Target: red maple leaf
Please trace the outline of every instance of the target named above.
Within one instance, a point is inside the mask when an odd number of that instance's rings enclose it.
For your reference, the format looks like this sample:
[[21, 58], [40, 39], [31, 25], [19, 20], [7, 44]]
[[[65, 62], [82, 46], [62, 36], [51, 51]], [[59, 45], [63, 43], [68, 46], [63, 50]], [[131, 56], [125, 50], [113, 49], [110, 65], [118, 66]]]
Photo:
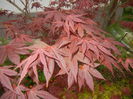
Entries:
[[0, 67], [0, 83], [5, 87], [11, 90], [12, 92], [13, 90], [10, 80], [11, 75], [12, 76], [16, 76], [17, 75], [17, 71], [16, 73], [15, 71], [10, 69], [10, 67], [13, 67], [11, 66], [3, 66], [5, 67]]
[[127, 71], [131, 71], [129, 69], [129, 67], [133, 68], [133, 59], [129, 58], [128, 57], [123, 65], [123, 66]]
[[101, 73], [96, 70], [96, 69], [86, 65], [80, 65], [79, 67], [78, 80], [79, 88], [80, 90], [83, 85], [84, 85], [85, 81], [87, 85], [93, 92], [94, 90], [94, 84], [92, 76], [93, 76], [100, 79], [104, 79], [104, 78], [101, 74]]
[[31, 36], [24, 34], [20, 33], [22, 34], [19, 33], [18, 35], [16, 32], [15, 37], [13, 40], [13, 41], [18, 43], [19, 41], [19, 43], [32, 42]]
[[33, 4], [32, 2], [32, 7], [30, 8], [35, 8], [33, 7], [37, 8], [41, 8], [41, 4], [38, 2], [34, 2]]
[[9, 90], [6, 91], [0, 98], [3, 99], [27, 99], [25, 94], [22, 92], [25, 92], [29, 89], [23, 86], [24, 85], [16, 86], [14, 84], [13, 91]]
[[58, 99], [46, 91], [43, 90], [44, 85], [38, 85], [29, 90], [27, 92], [28, 99], [40, 99], [38, 98], [45, 99]]
[[48, 83], [52, 75], [54, 70], [55, 62], [57, 63], [59, 67], [67, 72], [66, 67], [65, 61], [64, 60], [62, 56], [62, 54], [56, 46], [50, 46], [45, 43], [40, 41], [36, 41], [36, 42], [37, 43], [32, 46], [28, 48], [34, 50], [31, 55], [19, 64], [18, 67], [22, 67], [23, 70], [22, 71], [21, 76], [19, 82], [19, 84], [26, 75], [31, 68], [32, 68], [34, 72], [36, 75], [36, 77], [38, 77], [37, 75], [39, 75], [35, 72], [37, 72], [36, 69], [37, 67], [34, 66], [38, 66], [40, 64], [42, 65], [43, 71], [46, 78], [46, 84], [48, 87]]
[[33, 18], [32, 22], [31, 22], [27, 25], [28, 29], [32, 31], [32, 32], [35, 36], [35, 33], [39, 31], [43, 31], [44, 29], [45, 19], [43, 18]]
[[20, 56], [18, 55], [24, 55], [29, 54], [29, 50], [28, 52], [27, 49], [26, 49], [24, 44], [20, 43], [16, 43], [13, 41], [11, 42], [10, 43], [6, 45], [0, 46], [0, 56], [1, 54], [0, 59], [0, 64], [3, 64], [7, 58], [8, 56], [8, 58], [11, 62], [15, 64], [19, 64], [20, 62]]

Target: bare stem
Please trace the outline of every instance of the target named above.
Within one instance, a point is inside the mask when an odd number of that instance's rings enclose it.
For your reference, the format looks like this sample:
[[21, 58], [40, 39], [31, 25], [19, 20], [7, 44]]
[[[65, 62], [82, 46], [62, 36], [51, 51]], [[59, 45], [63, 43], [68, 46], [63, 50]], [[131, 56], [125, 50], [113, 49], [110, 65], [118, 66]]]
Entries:
[[120, 39], [120, 43], [127, 35], [127, 33], [123, 34], [125, 35]]
[[10, 0], [5, 0], [8, 2], [18, 9], [18, 10], [24, 14], [26, 14], [18, 5]]
[[8, 2], [18, 9], [20, 12], [28, 18], [32, 18], [31, 17], [28, 11], [28, 0], [26, 0], [26, 4], [23, 3], [25, 2], [21, 2], [24, 6], [25, 4], [25, 6], [24, 10], [19, 7], [16, 3], [10, 0], [5, 0]]

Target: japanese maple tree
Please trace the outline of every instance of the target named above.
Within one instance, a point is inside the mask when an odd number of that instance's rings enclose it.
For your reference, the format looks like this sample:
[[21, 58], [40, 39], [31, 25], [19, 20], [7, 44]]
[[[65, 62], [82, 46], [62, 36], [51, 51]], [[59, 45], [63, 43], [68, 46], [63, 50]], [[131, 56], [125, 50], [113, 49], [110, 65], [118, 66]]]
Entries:
[[[118, 48], [118, 46], [124, 47], [124, 44], [114, 40], [113, 38], [107, 37], [108, 33], [102, 29], [100, 27], [98, 23], [94, 21], [95, 19], [95, 15], [101, 4], [105, 5], [109, 4], [112, 0], [51, 0], [49, 7], [43, 7], [39, 1], [33, 0], [20, 0], [24, 6], [24, 10], [18, 7], [13, 0], [6, 0], [17, 8], [22, 12], [22, 15], [18, 15], [17, 19], [8, 21], [2, 23], [6, 29], [6, 38], [9, 42], [0, 46], [0, 82], [5, 89], [5, 93], [1, 97], [1, 99], [5, 99], [6, 96], [9, 99], [58, 99], [43, 89], [49, 88], [49, 82], [54, 75], [55, 68], [60, 68], [56, 76], [67, 75], [68, 87], [69, 88], [75, 83], [77, 83], [80, 91], [83, 86], [87, 85], [91, 91], [94, 91], [94, 83], [93, 78], [104, 80], [105, 79], [97, 68], [103, 65], [114, 75], [114, 67], [123, 73], [123, 67], [128, 71], [130, 71], [130, 67], [133, 68], [133, 59], [120, 60], [121, 54]], [[30, 76], [34, 83], [34, 86], [27, 88], [24, 84], [24, 79], [28, 76]], [[37, 9], [41, 8], [44, 11], [37, 12], [35, 16], [31, 16], [29, 9], [31, 5], [31, 9], [35, 8]], [[44, 84], [42, 85], [39, 79], [39, 70], [42, 71], [46, 80]], [[10, 66], [5, 66], [4, 64], [7, 60], [11, 62]], [[5, 11], [1, 12], [1, 15], [8, 13]], [[122, 1], [120, 0], [116, 0], [117, 3]], [[26, 56], [23, 58], [21, 57]], [[32, 4], [29, 3], [32, 2]]]

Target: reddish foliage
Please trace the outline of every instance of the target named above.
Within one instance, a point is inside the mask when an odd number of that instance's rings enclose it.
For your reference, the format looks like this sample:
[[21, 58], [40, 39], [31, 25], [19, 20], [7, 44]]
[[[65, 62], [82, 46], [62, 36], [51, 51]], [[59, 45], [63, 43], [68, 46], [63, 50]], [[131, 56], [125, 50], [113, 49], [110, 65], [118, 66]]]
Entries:
[[130, 68], [133, 68], [133, 59], [131, 58], [127, 58], [124, 63], [121, 59], [119, 61], [127, 71], [130, 71]]
[[128, 0], [123, 4], [120, 6], [125, 7], [131, 6], [132, 8], [133, 4], [132, 0]]
[[26, 98], [31, 99], [40, 99], [38, 98], [45, 99], [58, 99], [56, 98], [49, 93], [43, 90], [44, 85], [39, 85], [35, 87], [34, 87], [31, 89], [24, 87], [23, 85], [17, 86], [14, 85], [13, 90], [14, 91], [8, 90], [1, 96], [1, 99], [7, 99], [5, 98], [14, 99], [28, 99]]
[[3, 16], [1, 15], [5, 15], [9, 12], [6, 10], [0, 10], [0, 15]]
[[[108, 68], [113, 75], [113, 69], [114, 67], [123, 72], [121, 67], [119, 63], [121, 63], [125, 69], [129, 71], [129, 66], [133, 69], [132, 59], [127, 59], [124, 63], [124, 61], [118, 61], [118, 58], [121, 54], [116, 46], [123, 46], [122, 44], [112, 39], [105, 36], [106, 32], [99, 28], [98, 24], [93, 21], [92, 19], [88, 18], [88, 13], [81, 10], [86, 9], [94, 8], [91, 6], [97, 5], [100, 3], [106, 3], [107, 0], [71, 0], [60, 0], [51, 3], [51, 7], [46, 9], [42, 12], [38, 13], [35, 17], [28, 18], [22, 17], [16, 21], [5, 23], [5, 26], [7, 30], [7, 39], [11, 39], [10, 43], [6, 45], [0, 46], [0, 63], [3, 64], [7, 57], [11, 62], [15, 64], [16, 68], [15, 69], [18, 73], [20, 78], [18, 79], [13, 70], [8, 68], [8, 72], [12, 72], [10, 74], [6, 74], [7, 69], [3, 72], [1, 68], [5, 68], [2, 65], [0, 68], [0, 73], [2, 72], [0, 79], [3, 86], [7, 87], [8, 89], [2, 97], [4, 97], [8, 94], [14, 99], [18, 98], [20, 96], [24, 97], [26, 96], [30, 99], [38, 99], [39, 97], [49, 99], [57, 99], [51, 95], [47, 92], [43, 90], [44, 85], [40, 85], [38, 70], [42, 70], [46, 79], [46, 87], [48, 87], [49, 83], [54, 72], [55, 68], [60, 68], [56, 76], [60, 76], [65, 75], [67, 76], [68, 88], [69, 88], [75, 83], [77, 83], [79, 87], [79, 91], [85, 84], [94, 92], [94, 86], [93, 77], [100, 79], [104, 79], [103, 75], [96, 69], [102, 65]], [[29, 75], [36, 84], [36, 86], [31, 89], [25, 88], [21, 88], [22, 79], [23, 81], [26, 77], [26, 75]], [[12, 81], [19, 83], [14, 88], [13, 84], [15, 84], [11, 82], [7, 76], [15, 76], [17, 78]], [[50, 38], [48, 43], [46, 44], [42, 38]], [[31, 6], [40, 7], [39, 3], [36, 2]], [[22, 61], [19, 55], [24, 55], [27, 57]], [[73, 5], [72, 9], [63, 9], [63, 7], [68, 7], [72, 5]], [[3, 80], [7, 80], [7, 84], [3, 84]], [[23, 95], [23, 90], [27, 93]], [[57, 4], [57, 8], [53, 6]], [[4, 76], [7, 79], [3, 79]]]
[[130, 88], [126, 87], [122, 89], [122, 93], [123, 95], [130, 96], [132, 92], [131, 92]]
[[34, 87], [31, 89], [27, 91], [27, 93], [28, 99], [36, 99], [40, 98], [45, 99], [58, 99], [56, 98], [49, 93], [45, 91], [44, 91], [41, 89], [45, 86], [43, 85], [37, 85], [39, 86]]
[[101, 85], [99, 85], [99, 91], [104, 92], [105, 88]]
[[18, 55], [24, 55], [29, 54], [29, 51], [25, 48], [25, 44], [19, 43], [17, 43], [13, 41], [11, 42], [10, 43], [6, 45], [0, 46], [0, 55], [1, 53], [0, 60], [0, 64], [3, 64], [7, 58], [8, 56], [8, 58], [12, 63], [16, 64], [16, 65], [20, 63], [20, 56]]
[[110, 99], [121, 99], [121, 96], [119, 95], [112, 95]]
[[133, 22], [123, 21], [121, 23], [122, 27], [123, 26], [132, 30], [133, 30]]
[[8, 17], [13, 15], [13, 12], [11, 12], [8, 10], [0, 10], [0, 16], [6, 16], [4, 15], [8, 16]]
[[19, 86], [15, 86], [14, 84], [13, 88], [13, 91], [9, 90], [6, 91], [1, 97], [1, 99], [7, 99], [5, 98], [14, 99], [26, 99], [26, 97], [22, 92], [22, 91], [26, 91], [28, 89], [21, 85]]
[[6, 66], [4, 67], [0, 67], [0, 83], [5, 87], [11, 90], [12, 91], [13, 91], [12, 84], [11, 86], [10, 78], [7, 76], [16, 76], [17, 74], [18, 73], [8, 68], [12, 67], [10, 66]]
[[34, 2], [33, 4], [32, 2], [32, 7], [30, 8], [35, 8], [33, 7], [37, 8], [40, 8], [41, 6], [42, 5], [38, 2]]

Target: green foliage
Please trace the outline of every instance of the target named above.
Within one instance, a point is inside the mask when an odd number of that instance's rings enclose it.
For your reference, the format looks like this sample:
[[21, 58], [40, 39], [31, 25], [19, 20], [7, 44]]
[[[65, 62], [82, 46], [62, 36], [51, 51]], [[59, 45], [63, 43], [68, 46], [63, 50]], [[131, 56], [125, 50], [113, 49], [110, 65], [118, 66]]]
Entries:
[[[124, 79], [118, 80], [114, 82], [107, 82], [109, 81], [105, 82], [101, 81], [99, 82], [95, 82], [95, 91], [93, 92], [89, 92], [87, 88], [84, 88], [83, 91], [79, 92], [78, 94], [70, 90], [65, 89], [63, 93], [62, 91], [62, 99], [67, 99], [66, 95], [64, 94], [69, 93], [69, 95], [71, 95], [76, 94], [78, 98], [76, 99], [110, 99], [111, 97], [112, 96], [117, 95], [115, 96], [120, 96], [121, 98], [122, 99], [131, 99], [133, 95], [132, 92], [133, 94], [133, 85], [129, 82], [133, 79], [129, 78], [128, 79]], [[131, 90], [131, 94], [129, 95], [124, 95], [122, 91], [123, 87], [124, 89], [125, 87], [130, 89]], [[70, 99], [74, 99], [72, 96]]]
[[13, 63], [7, 59], [4, 63], [5, 64], [1, 64], [4, 66], [13, 65]]
[[125, 8], [124, 9], [123, 16], [128, 15], [133, 15], [133, 7], [129, 6]]
[[41, 82], [45, 82], [46, 81], [43, 71], [39, 70], [38, 71], [39, 81]]
[[35, 83], [36, 82], [32, 82], [34, 81], [30, 78], [32, 77], [27, 76], [24, 80], [25, 83], [23, 84], [28, 87], [32, 87]]
[[5, 45], [9, 43], [9, 40], [6, 39], [2, 37], [0, 37], [0, 45]]
[[[129, 79], [123, 79], [125, 80], [121, 80], [114, 82], [116, 83], [111, 83], [110, 81], [110, 84], [104, 83], [101, 84], [97, 83], [95, 87], [95, 90], [93, 94], [89, 92], [86, 90], [85, 90], [82, 92], [78, 94], [78, 99], [111, 99], [109, 98], [113, 95], [117, 95], [121, 96], [121, 99], [131, 99], [132, 98], [132, 94], [128, 96], [124, 95], [123, 96], [122, 89], [125, 87], [129, 87], [127, 88], [133, 89], [133, 87], [130, 83], [129, 85]], [[100, 85], [101, 87], [102, 85], [103, 89], [102, 91], [100, 90], [99, 90]], [[132, 91], [133, 93], [133, 90]]]
[[[34, 83], [30, 76], [27, 76], [24, 80], [25, 84], [24, 82], [25, 86], [29, 87], [35, 85], [35, 81]], [[40, 70], [38, 70], [38, 74], [39, 78], [38, 76], [40, 83], [47, 81], [46, 80], [42, 71]]]
[[[107, 31], [111, 33], [111, 34], [116, 40], [120, 41], [130, 48], [133, 49], [133, 32], [128, 29], [122, 27], [120, 24], [116, 23], [111, 25], [107, 28]], [[119, 47], [119, 49], [120, 49], [122, 53], [122, 57], [127, 57], [129, 55], [130, 57], [129, 53], [130, 54], [127, 50], [124, 49]]]

